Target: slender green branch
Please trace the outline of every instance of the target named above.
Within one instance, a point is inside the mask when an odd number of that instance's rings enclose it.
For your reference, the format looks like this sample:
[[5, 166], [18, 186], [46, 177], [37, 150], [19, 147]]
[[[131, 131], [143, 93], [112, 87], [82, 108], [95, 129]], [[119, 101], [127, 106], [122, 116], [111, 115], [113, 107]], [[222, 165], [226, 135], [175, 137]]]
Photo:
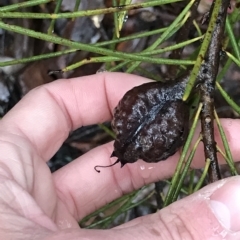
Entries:
[[217, 151], [221, 154], [226, 161], [227, 162], [228, 161], [227, 158], [226, 154], [225, 154], [221, 148], [217, 145], [216, 148], [217, 146]]
[[[25, 8], [34, 6], [47, 3], [55, 0], [28, 0], [30, 1], [26, 1], [10, 5], [2, 7], [0, 7], [0, 12], [8, 12], [16, 10], [21, 8]], [[11, 14], [13, 13], [8, 13]]]
[[221, 4], [221, 0], [216, 0], [214, 6], [209, 24], [206, 32], [204, 38], [203, 42], [201, 45], [201, 47], [194, 66], [190, 76], [189, 81], [185, 90], [184, 97], [183, 95], [183, 99], [185, 102], [188, 98], [194, 85], [204, 58], [211, 40], [212, 35], [217, 19]]
[[[66, 67], [61, 70], [62, 72], [66, 72], [77, 68], [83, 65], [91, 63], [95, 63], [99, 62], [106, 63], [116, 61], [120, 61], [123, 59], [115, 57], [111, 57], [105, 56], [107, 57], [93, 57], [84, 59], [81, 61]], [[172, 59], [168, 59], [165, 61], [167, 59], [156, 58], [142, 58], [143, 60], [141, 61], [146, 62], [158, 64], [160, 63], [163, 64], [170, 64], [181, 65], [190, 65], [194, 64], [194, 61], [184, 60], [179, 60], [177, 61]], [[137, 53], [136, 56], [138, 56]]]
[[[76, 0], [74, 8], [73, 12], [74, 10], [74, 12], [78, 11], [79, 7], [81, 3], [81, 0]], [[75, 18], [72, 18], [72, 20], [73, 22]]]
[[130, 193], [131, 194], [125, 195], [115, 200], [99, 209], [85, 217], [80, 221], [80, 225], [81, 225], [85, 222], [86, 222], [91, 218], [97, 215], [102, 212], [103, 212], [112, 207], [119, 204], [124, 201], [128, 198], [135, 195], [135, 194], [140, 191], [138, 190], [135, 191]]
[[184, 47], [202, 39], [204, 37], [202, 36], [198, 37], [197, 37], [193, 39], [192, 39], [176, 44], [174, 44], [174, 45], [159, 49], [154, 50], [146, 51], [139, 53], [139, 55], [143, 55], [144, 56], [160, 54], [166, 52], [178, 49]]
[[[135, 194], [128, 195], [127, 198], [124, 199], [124, 202], [122, 202], [121, 206], [117, 208], [117, 209], [114, 213], [109, 216], [105, 217], [105, 218], [90, 225], [85, 228], [89, 228], [87, 229], [93, 228], [100, 225], [100, 224], [102, 225], [101, 228], [106, 228], [109, 223], [113, 221], [116, 217], [123, 213], [124, 213], [130, 209], [138, 205], [144, 201], [146, 201], [153, 193], [153, 192], [147, 196], [147, 197], [140, 201], [140, 203], [133, 203], [133, 201], [134, 199], [141, 190], [140, 191], [136, 191]], [[143, 187], [142, 191], [144, 189]]]
[[[145, 54], [145, 52], [153, 51], [156, 47], [164, 41], [164, 39], [172, 35], [176, 30], [180, 28], [183, 23], [179, 24], [178, 21], [181, 20], [190, 8], [191, 4], [190, 6], [187, 5], [183, 12], [180, 15], [171, 25], [169, 31], [169, 27], [164, 29], [164, 33], [148, 48], [142, 52], [138, 54]], [[127, 61], [125, 62], [120, 64], [108, 70], [111, 71], [116, 71], [120, 69], [124, 66], [130, 63], [131, 63], [131, 61]], [[131, 72], [139, 66], [140, 62], [137, 62], [130, 64], [130, 66], [126, 72], [130, 73]], [[102, 45], [103, 45], [101, 42], [98, 46], [101, 44]], [[160, 52], [162, 51], [160, 50], [159, 50]]]
[[[118, 12], [115, 12], [114, 15], [114, 24], [115, 34], [113, 34], [117, 37], [115, 38], [118, 38], [120, 37], [119, 28], [119, 19]], [[112, 4], [114, 8], [115, 7], [116, 9], [117, 5], [117, 0], [112, 0]]]
[[[181, 27], [181, 24], [179, 24], [186, 16], [187, 12], [189, 11], [195, 0], [191, 0], [181, 13], [177, 17], [161, 36], [149, 47], [145, 50], [142, 52], [149, 51], [156, 49], [166, 38], [171, 36], [175, 31]], [[130, 73], [134, 71], [136, 67], [138, 67], [141, 62], [136, 62], [131, 65], [131, 66], [126, 72]], [[186, 17], [185, 20], [186, 22]]]
[[[175, 45], [160, 49], [154, 50], [149, 50], [151, 51], [146, 50], [142, 52], [138, 53], [135, 54], [138, 55], [153, 55], [162, 53], [176, 49], [190, 44], [203, 38], [203, 36], [202, 36], [195, 38]], [[126, 65], [129, 64], [134, 65], [133, 67], [129, 67], [129, 72], [131, 72], [131, 69], [134, 68], [134, 69], [136, 68], [134, 64], [136, 63], [133, 63], [131, 64], [131, 61], [125, 61], [114, 67], [108, 70], [112, 72], [117, 71]], [[181, 59], [180, 61], [182, 61]]]
[[32, 37], [57, 44], [58, 44], [81, 50], [97, 53], [103, 55], [107, 55], [113, 57], [117, 57], [122, 59], [139, 61], [148, 62], [159, 64], [171, 64], [186, 65], [190, 65], [194, 64], [194, 61], [188, 60], [183, 60], [163, 59], [147, 57], [142, 56], [134, 54], [125, 53], [116, 51], [112, 51], [107, 49], [97, 47], [87, 44], [72, 41], [55, 36], [50, 35], [28, 29], [23, 28], [18, 26], [6, 24], [0, 21], [0, 28], [26, 35]]
[[142, 8], [152, 7], [155, 6], [164, 5], [170, 3], [178, 2], [183, 0], [156, 0], [152, 1], [149, 1], [141, 3], [132, 4], [124, 6], [106, 8], [102, 9], [90, 10], [81, 11], [66, 13], [51, 14], [43, 13], [29, 13], [15, 12], [11, 13], [7, 12], [0, 12], [0, 18], [11, 18], [38, 19], [51, 19], [68, 18], [72, 18], [89, 16], [106, 14], [125, 11], [133, 9]]
[[193, 22], [193, 24], [195, 27], [199, 36], [202, 36], [203, 35], [201, 29], [195, 19]]
[[216, 82], [216, 86], [220, 92], [223, 97], [230, 106], [240, 115], [240, 106], [234, 102], [231, 98], [224, 90], [218, 82]]
[[[35, 61], [48, 58], [55, 57], [70, 53], [77, 51], [77, 49], [71, 49], [69, 50], [62, 51], [51, 53], [43, 54], [36, 56], [34, 56], [27, 58], [18, 59], [10, 61], [2, 62], [0, 62], [0, 67], [18, 64], [22, 63], [26, 63]], [[117, 39], [103, 42], [98, 43], [94, 44], [93, 45], [98, 47], [108, 45], [114, 43], [119, 43], [125, 41], [131, 40], [133, 39], [145, 37], [153, 35], [158, 34], [165, 31], [166, 29], [167, 28], [164, 28], [155, 30], [152, 31], [135, 34], [130, 36]]]
[[189, 133], [188, 137], [184, 146], [183, 149], [182, 153], [177, 165], [174, 176], [173, 176], [170, 187], [165, 200], [164, 205], [165, 206], [169, 205], [173, 200], [174, 192], [175, 194], [177, 184], [179, 180], [180, 174], [183, 167], [183, 164], [186, 157], [188, 151], [190, 147], [191, 142], [195, 132], [200, 114], [203, 105], [204, 104], [200, 103], [197, 110], [196, 114], [193, 120], [192, 126]]
[[69, 49], [71, 50], [68, 50], [56, 52], [44, 54], [39, 55], [30, 57], [29, 58], [25, 58], [13, 60], [4, 62], [0, 62], [0, 67], [8, 66], [13, 65], [25, 63], [36, 61], [38, 61], [44, 59], [49, 59], [49, 58], [61, 56], [67, 54], [78, 51], [79, 50], [73, 49]]
[[[56, 19], [52, 19], [49, 27], [47, 32], [49, 33], [47, 34], [52, 34], [53, 32], [54, 27]], [[62, 0], [57, 0], [57, 3], [55, 8], [54, 13], [55, 14], [59, 13], [62, 3]]]
[[217, 77], [217, 78], [216, 82], [220, 82], [222, 80], [226, 73], [229, 69], [229, 68], [232, 63], [232, 61], [229, 57], [228, 59], [221, 70]]
[[[34, 56], [27, 58], [18, 59], [10, 61], [2, 62], [0, 62], [0, 67], [18, 64], [22, 63], [26, 63], [43, 59], [60, 56], [66, 54], [71, 53], [77, 51], [77, 49], [71, 49], [69, 50], [62, 51], [51, 53], [43, 54], [36, 56]], [[163, 29], [159, 29], [147, 32], [140, 33], [114, 40], [107, 41], [94, 44], [94, 46], [103, 46], [108, 45], [113, 43], [117, 43], [130, 40], [137, 38], [140, 38], [149, 36], [153, 35], [158, 34], [166, 30], [166, 28], [161, 28]]]
[[129, 64], [129, 61], [125, 61], [109, 69], [108, 71], [113, 72], [115, 72], [121, 69], [125, 66]]
[[227, 156], [226, 160], [228, 165], [229, 165], [232, 175], [238, 175], [236, 170], [234, 166], [234, 163], [231, 152], [226, 136], [220, 121], [217, 114], [216, 110], [214, 108], [214, 116], [217, 123], [218, 128], [221, 136], [225, 151]]
[[[124, 23], [125, 21], [126, 16], [127, 18], [127, 12], [125, 11], [123, 12], [118, 13], [119, 24], [118, 28], [120, 32], [121, 31]], [[119, 6], [120, 4], [120, 6], [123, 5], [128, 5], [132, 3], [132, 0], [120, 0]]]
[[102, 63], [117, 61], [120, 61], [121, 59], [114, 57], [109, 57], [105, 56], [107, 57], [93, 57], [84, 59], [81, 61], [74, 64], [68, 66], [62, 69], [61, 71], [64, 72], [70, 71], [79, 67], [86, 64], [93, 63], [103, 62]]
[[[215, 147], [217, 147], [217, 151], [221, 154], [227, 163], [231, 161], [232, 160], [228, 159], [228, 157], [226, 155], [218, 145]], [[233, 165], [233, 168], [231, 169], [231, 173], [234, 177], [234, 175], [239, 175], [237, 171]]]
[[98, 46], [98, 47], [107, 45], [115, 43], [118, 43], [131, 40], [138, 38], [141, 38], [150, 36], [164, 32], [167, 28], [163, 28], [155, 30], [134, 34], [129, 36], [111, 40], [98, 43], [94, 44], [94, 46]]
[[238, 59], [230, 53], [228, 52], [226, 52], [227, 56], [234, 62], [236, 63], [236, 66], [237, 64], [240, 68], [240, 59]]
[[[0, 62], [0, 67], [18, 64], [22, 63], [26, 63], [40, 60], [48, 58], [60, 56], [62, 55], [71, 53], [77, 51], [76, 49], [71, 49], [69, 50], [61, 51], [52, 53], [44, 54], [38, 55], [40, 56], [35, 56], [27, 58], [25, 58], [14, 60], [4, 62]], [[146, 52], [142, 53], [138, 53], [135, 55], [145, 55], [145, 56], [162, 53], [165, 52], [173, 50], [171, 49], [176, 49], [194, 42], [197, 41], [203, 37], [197, 37], [197, 38], [186, 41], [178, 44], [154, 51]], [[117, 61], [122, 59], [119, 58], [108, 58], [110, 59], [106, 59], [106, 62]], [[87, 60], [83, 60], [83, 63], [79, 63], [81, 64], [79, 66], [83, 65], [87, 63]], [[93, 58], [92, 60], [88, 62], [94, 62]], [[104, 60], [100, 62], [105, 62]], [[77, 67], [78, 67], [78, 65], [74, 65]], [[67, 70], [62, 70], [65, 71], [69, 71]]]
[[195, 169], [191, 169], [189, 175], [190, 181], [189, 179], [188, 191], [188, 195], [192, 194], [193, 192], [193, 187], [194, 183], [195, 175], [196, 170]]
[[240, 61], [240, 52], [239, 47], [237, 43], [236, 38], [231, 25], [228, 17], [227, 16], [226, 23], [226, 28], [228, 35], [230, 39], [231, 44], [233, 48], [234, 54], [236, 55], [237, 59], [239, 59]]
[[208, 157], [206, 160], [206, 161], [205, 165], [204, 170], [197, 184], [194, 189], [194, 192], [198, 191], [201, 187], [203, 184], [204, 180], [205, 180], [208, 173], [209, 168], [211, 161]]
[[[121, 59], [120, 58], [110, 57], [93, 57], [91, 58], [82, 60], [82, 61], [76, 63], [62, 69], [63, 72], [66, 72], [74, 69], [81, 66], [89, 63], [100, 62], [106, 62], [121, 61]], [[148, 52], [136, 53], [136, 55], [144, 55], [148, 56], [149, 55], [153, 56], [153, 55], [169, 51], [173, 49], [182, 48], [180, 47], [185, 46], [202, 38], [203, 37], [199, 37], [194, 39], [186, 41], [182, 43], [177, 44], [173, 46], [168, 47], [161, 49], [155, 50], [155, 52], [153, 51]], [[182, 63], [183, 59], [182, 61], [181, 59], [179, 63]], [[159, 57], [158, 60], [160, 59]]]
[[151, 198], [154, 194], [154, 192], [153, 190], [150, 194], [138, 202], [130, 204], [132, 205], [128, 207], [127, 206], [126, 211], [127, 211], [134, 208], [134, 207], [138, 206], [143, 203], [147, 200]]
[[202, 139], [202, 136], [201, 133], [197, 140], [195, 144], [194, 145], [193, 149], [192, 149], [188, 158], [185, 164], [184, 166], [183, 164], [183, 169], [180, 175], [180, 179], [179, 179], [177, 187], [175, 192], [174, 193], [173, 197], [173, 201], [176, 201], [178, 197], [179, 193], [181, 189], [185, 178], [189, 169], [194, 156], [197, 148], [199, 144]]

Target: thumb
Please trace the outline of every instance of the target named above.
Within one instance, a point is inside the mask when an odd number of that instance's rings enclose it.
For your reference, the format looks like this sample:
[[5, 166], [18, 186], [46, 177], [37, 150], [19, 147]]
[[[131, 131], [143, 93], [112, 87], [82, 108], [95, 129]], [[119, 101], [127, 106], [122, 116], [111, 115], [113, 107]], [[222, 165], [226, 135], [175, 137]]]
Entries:
[[192, 195], [174, 203], [154, 214], [139, 218], [114, 229], [122, 229], [121, 237], [116, 234], [114, 239], [127, 239], [123, 236], [131, 236], [131, 239], [156, 239], [173, 240], [182, 239], [186, 240], [209, 239], [214, 240], [223, 239], [240, 240], [240, 177], [232, 177], [230, 178], [221, 180], [205, 187]]
[[51, 240], [80, 239], [93, 239], [104, 240], [108, 239], [121, 240], [129, 239], [134, 240], [150, 240], [223, 240], [240, 240], [240, 177], [237, 176], [221, 180], [205, 187], [192, 195], [185, 198], [174, 203], [154, 214], [138, 218], [115, 228], [108, 230], [67, 229], [53, 235], [47, 239]]

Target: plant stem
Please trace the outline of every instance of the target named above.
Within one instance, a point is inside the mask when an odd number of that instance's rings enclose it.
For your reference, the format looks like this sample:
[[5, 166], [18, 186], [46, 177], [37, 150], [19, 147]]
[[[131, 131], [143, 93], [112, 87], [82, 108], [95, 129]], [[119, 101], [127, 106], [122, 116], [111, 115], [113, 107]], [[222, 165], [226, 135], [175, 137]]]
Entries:
[[[95, 62], [101, 62], [110, 63], [114, 61], [121, 61], [121, 59], [119, 58], [113, 57], [109, 57], [105, 56], [107, 57], [95, 57], [84, 59], [81, 61], [66, 67], [60, 71], [65, 72], [66, 72], [74, 69], [83, 65]], [[151, 56], [168, 51], [170, 50], [168, 49], [176, 49], [182, 46], [188, 45], [190, 43], [196, 41], [195, 39], [191, 39], [193, 40], [189, 40], [183, 43], [175, 44], [177, 45], [167, 47], [162, 49], [155, 50], [155, 52], [153, 51], [148, 52], [136, 53], [136, 55], [146, 56], [150, 55]], [[196, 40], [201, 39], [201, 37], [197, 37]], [[180, 60], [180, 62], [181, 64], [182, 60]], [[107, 68], [108, 70], [110, 69], [108, 68]], [[1, 66], [1, 62], [0, 64]]]
[[232, 175], [238, 175], [236, 170], [234, 166], [234, 163], [230, 149], [227, 138], [226, 137], [225, 133], [222, 126], [217, 114], [216, 110], [214, 108], [214, 114], [217, 124], [222, 140], [226, 154], [226, 161], [230, 168]]
[[166, 206], [173, 202], [173, 197], [177, 188], [178, 183], [183, 165], [185, 159], [188, 151], [190, 147], [191, 142], [194, 135], [195, 129], [196, 131], [197, 124], [201, 110], [202, 110], [202, 103], [200, 103], [198, 107], [197, 111], [193, 120], [193, 122], [189, 133], [180, 158], [177, 165], [174, 176], [173, 177], [171, 183], [171, 185], [167, 194], [166, 198], [164, 202], [164, 206]]
[[240, 67], [240, 59], [238, 59], [230, 53], [228, 52], [226, 52], [227, 56], [234, 62], [236, 62], [234, 63]]
[[19, 3], [8, 5], [9, 6], [0, 7], [0, 12], [8, 12], [13, 11], [17, 9], [29, 7], [38, 5], [47, 3], [55, 0], [30, 0], [28, 1], [27, 1]]
[[[230, 2], [229, 0], [221, 0], [220, 3], [220, 10], [216, 16], [213, 10], [212, 17], [217, 18], [212, 22], [214, 22], [212, 36], [206, 55], [202, 64], [199, 76], [201, 101], [203, 104], [203, 108], [201, 112], [201, 123], [205, 155], [205, 159], [210, 159], [210, 165], [208, 173], [209, 175], [209, 182], [214, 182], [222, 178], [221, 176], [218, 163], [217, 154], [216, 144], [214, 136], [214, 94], [217, 75], [218, 73], [220, 57], [220, 53], [222, 45], [222, 41], [224, 34], [225, 24], [228, 6], [229, 6]], [[214, 3], [217, 4], [218, 0]]]
[[206, 159], [206, 163], [204, 169], [204, 170], [198, 182], [193, 191], [194, 192], [198, 191], [202, 185], [205, 178], [206, 178], [209, 168], [211, 162], [210, 159]]
[[197, 140], [192, 149], [187, 160], [186, 161], [184, 166], [183, 164], [183, 169], [180, 175], [179, 181], [178, 182], [177, 187], [173, 196], [173, 201], [176, 201], [177, 199], [183, 184], [185, 178], [192, 162], [194, 156], [197, 148], [199, 144], [202, 139], [202, 136], [201, 133]]
[[[180, 27], [179, 24], [181, 21], [187, 14], [189, 10], [194, 3], [194, 2], [195, 1], [191, 0], [186, 6], [182, 12], [177, 17], [166, 30], [152, 45], [143, 51], [143, 52], [147, 51], [154, 50], [168, 37], [169, 37]], [[127, 71], [129, 73], [133, 72], [139, 65], [142, 62], [138, 61], [140, 62], [134, 62], [131, 66]]]
[[15, 12], [11, 13], [7, 12], [1, 12], [0, 10], [0, 18], [21, 18], [28, 19], [26, 18], [39, 19], [50, 19], [69, 18], [73, 18], [80, 17], [97, 15], [106, 14], [125, 11], [133, 9], [144, 8], [155, 6], [163, 5], [165, 4], [177, 2], [181, 1], [183, 0], [157, 0], [153, 1], [149, 1], [141, 3], [131, 4], [124, 6], [113, 7], [101, 9], [91, 10], [80, 11], [67, 13], [50, 14], [44, 13], [29, 13]]
[[[81, 0], [76, 0], [74, 8], [73, 12], [74, 10], [74, 12], [78, 11], [79, 7], [81, 3]], [[72, 21], [76, 20], [74, 19], [76, 18], [72, 18]]]
[[226, 91], [224, 91], [224, 90], [218, 82], [216, 82], [216, 85], [219, 91], [225, 100], [233, 109], [235, 111], [240, 115], [240, 106], [232, 100], [230, 96], [228, 95]]
[[226, 28], [228, 35], [230, 39], [231, 44], [233, 48], [235, 54], [238, 60], [240, 60], [240, 53], [239, 46], [238, 46], [236, 38], [232, 28], [228, 17], [227, 16], [226, 23]]
[[194, 85], [200, 70], [202, 64], [204, 60], [206, 52], [207, 52], [209, 45], [210, 42], [212, 37], [212, 33], [214, 29], [217, 19], [218, 13], [220, 9], [221, 4], [221, 0], [215, 0], [214, 3], [214, 7], [212, 11], [210, 22], [208, 26], [207, 30], [205, 34], [203, 42], [201, 45], [201, 47], [195, 64], [191, 73], [190, 78], [184, 93], [183, 99], [185, 102], [188, 98]]
[[183, 60], [165, 59], [146, 57], [139, 55], [126, 53], [115, 51], [113, 51], [106, 49], [90, 45], [72, 41], [55, 36], [42, 33], [20, 27], [19, 26], [6, 24], [0, 21], [0, 28], [6, 29], [6, 30], [15, 32], [32, 37], [57, 44], [70, 47], [71, 48], [75, 48], [75, 49], [87, 51], [118, 58], [128, 60], [142, 61], [154, 63], [159, 64], [173, 64], [186, 65], [190, 65], [194, 64], [195, 61], [189, 60]]
[[51, 57], [56, 57], [71, 53], [78, 51], [79, 50], [74, 49], [70, 49], [70, 50], [59, 51], [57, 52], [49, 53], [33, 56], [31, 57], [18, 59], [9, 61], [1, 62], [0, 63], [0, 67], [8, 66], [13, 65], [25, 63], [36, 61], [38, 61], [44, 59], [53, 58]]
[[[47, 32], [49, 33], [47, 34], [52, 34], [53, 32], [56, 19], [52, 19], [49, 27]], [[62, 0], [57, 0], [57, 2], [54, 12], [54, 14], [57, 14], [58, 13], [60, 9], [62, 4]]]

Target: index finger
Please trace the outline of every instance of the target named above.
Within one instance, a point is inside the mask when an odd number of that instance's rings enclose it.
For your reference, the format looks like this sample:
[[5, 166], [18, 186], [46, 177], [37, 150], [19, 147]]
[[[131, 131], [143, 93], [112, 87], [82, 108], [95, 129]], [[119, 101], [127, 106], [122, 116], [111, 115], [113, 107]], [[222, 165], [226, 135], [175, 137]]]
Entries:
[[68, 136], [71, 131], [82, 126], [106, 121], [111, 119], [112, 111], [126, 91], [135, 86], [150, 80], [138, 76], [121, 73], [102, 73], [94, 75], [72, 79], [58, 80], [49, 84], [44, 85], [33, 90], [26, 95], [1, 121], [0, 130], [23, 136], [29, 140], [37, 152], [41, 156], [47, 161], [52, 157]]

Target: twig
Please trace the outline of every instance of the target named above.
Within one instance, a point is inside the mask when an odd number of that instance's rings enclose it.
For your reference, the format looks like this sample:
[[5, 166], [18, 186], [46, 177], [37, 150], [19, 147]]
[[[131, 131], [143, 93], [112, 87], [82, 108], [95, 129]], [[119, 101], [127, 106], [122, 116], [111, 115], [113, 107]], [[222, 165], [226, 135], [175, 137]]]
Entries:
[[209, 182], [214, 182], [222, 178], [221, 177], [217, 157], [216, 143], [214, 137], [214, 92], [217, 74], [218, 72], [220, 56], [222, 41], [224, 35], [224, 31], [227, 12], [230, 2], [229, 0], [222, 0], [217, 18], [216, 24], [213, 31], [211, 40], [201, 68], [199, 76], [200, 86], [201, 101], [203, 104], [201, 115], [201, 121], [203, 140], [204, 145], [205, 159], [210, 159], [210, 165], [208, 173], [209, 175]]

